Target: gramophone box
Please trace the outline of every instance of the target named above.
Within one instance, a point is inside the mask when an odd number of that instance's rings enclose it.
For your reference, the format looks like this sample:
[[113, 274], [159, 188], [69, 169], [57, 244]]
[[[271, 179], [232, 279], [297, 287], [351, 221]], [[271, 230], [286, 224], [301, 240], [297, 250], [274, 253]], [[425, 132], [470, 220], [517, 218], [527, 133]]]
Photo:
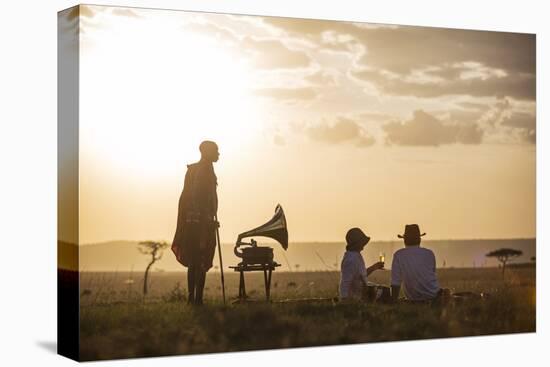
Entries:
[[273, 262], [274, 257], [273, 252], [273, 248], [260, 246], [253, 247], [246, 247], [242, 248], [242, 262], [249, 265], [260, 264], [268, 264]]

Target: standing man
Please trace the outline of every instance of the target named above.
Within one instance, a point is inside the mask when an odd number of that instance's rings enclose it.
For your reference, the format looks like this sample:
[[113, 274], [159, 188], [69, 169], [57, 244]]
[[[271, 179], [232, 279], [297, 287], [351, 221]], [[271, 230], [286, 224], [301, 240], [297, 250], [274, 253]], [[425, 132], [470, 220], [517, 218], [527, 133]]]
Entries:
[[213, 163], [218, 161], [219, 153], [217, 144], [211, 141], [203, 141], [199, 147], [201, 158], [199, 162], [188, 165], [183, 188], [179, 201], [178, 208], [177, 226], [171, 249], [180, 263], [188, 268], [188, 304], [202, 304], [206, 273], [212, 266], [216, 245], [216, 231], [220, 224], [215, 220], [218, 206], [216, 189], [217, 180], [213, 167]]

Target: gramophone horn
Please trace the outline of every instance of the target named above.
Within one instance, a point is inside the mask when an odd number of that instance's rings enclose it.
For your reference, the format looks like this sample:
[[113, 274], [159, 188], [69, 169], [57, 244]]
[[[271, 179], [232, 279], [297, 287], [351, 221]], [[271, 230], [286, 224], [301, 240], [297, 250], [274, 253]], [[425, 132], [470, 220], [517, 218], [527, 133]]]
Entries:
[[284, 212], [280, 204], [278, 204], [275, 209], [275, 212], [273, 216], [269, 221], [262, 225], [258, 227], [248, 231], [239, 234], [237, 241], [238, 245], [241, 241], [241, 239], [248, 237], [257, 236], [268, 237], [274, 239], [280, 243], [285, 250], [288, 248], [288, 234], [286, 220]]

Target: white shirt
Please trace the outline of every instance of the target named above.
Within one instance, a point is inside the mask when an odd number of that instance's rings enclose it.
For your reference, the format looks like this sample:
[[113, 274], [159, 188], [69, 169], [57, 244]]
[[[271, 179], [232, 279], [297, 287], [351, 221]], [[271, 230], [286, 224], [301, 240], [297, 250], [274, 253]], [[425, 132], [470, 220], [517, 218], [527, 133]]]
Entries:
[[367, 283], [367, 272], [365, 266], [364, 260], [360, 252], [354, 251], [346, 251], [342, 260], [341, 265], [340, 294], [340, 298], [351, 298], [360, 299], [361, 297], [363, 285]]
[[426, 300], [433, 299], [438, 293], [439, 287], [435, 271], [436, 267], [435, 256], [431, 250], [417, 246], [409, 246], [399, 250], [394, 254], [393, 259], [391, 273], [391, 285], [402, 285], [406, 298], [412, 300]]

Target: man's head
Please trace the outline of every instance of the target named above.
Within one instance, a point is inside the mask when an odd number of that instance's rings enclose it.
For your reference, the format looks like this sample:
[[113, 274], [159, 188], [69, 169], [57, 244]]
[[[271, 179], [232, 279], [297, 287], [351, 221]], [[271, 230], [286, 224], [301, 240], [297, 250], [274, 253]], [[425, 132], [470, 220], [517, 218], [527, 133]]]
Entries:
[[212, 162], [217, 162], [219, 158], [219, 152], [217, 144], [215, 142], [206, 140], [207, 141], [204, 141], [200, 144], [199, 149], [201, 154], [201, 158], [202, 160], [206, 160]]
[[408, 224], [405, 226], [405, 230], [403, 235], [398, 234], [398, 237], [404, 239], [405, 246], [419, 246], [421, 242], [421, 237], [425, 235], [427, 233], [420, 233], [420, 230], [418, 224]]
[[356, 251], [361, 252], [363, 249], [370, 240], [370, 238], [359, 228], [354, 227], [349, 230], [346, 235], [346, 244], [347, 242], [346, 250], [351, 251]]

